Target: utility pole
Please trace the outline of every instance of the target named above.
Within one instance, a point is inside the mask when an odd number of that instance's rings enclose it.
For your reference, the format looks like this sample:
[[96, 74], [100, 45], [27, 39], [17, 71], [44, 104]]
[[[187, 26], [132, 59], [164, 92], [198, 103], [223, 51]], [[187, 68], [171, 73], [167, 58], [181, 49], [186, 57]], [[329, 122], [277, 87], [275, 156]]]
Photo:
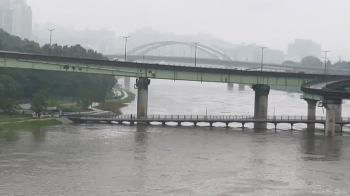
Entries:
[[194, 43], [195, 47], [195, 66], [196, 68], [197, 60], [197, 45], [201, 42], [196, 42]]
[[327, 73], [327, 53], [332, 52], [330, 51], [323, 51], [325, 54], [325, 58], [324, 56], [325, 60], [325, 64], [324, 71], [324, 75], [328, 74]]
[[263, 67], [264, 53], [264, 49], [268, 48], [266, 47], [260, 47], [262, 50], [262, 54], [261, 67], [261, 71], [263, 71]]
[[130, 36], [124, 36], [125, 40], [125, 63], [127, 60], [127, 41]]
[[51, 57], [52, 51], [52, 32], [56, 29], [48, 29], [49, 32], [50, 30], [50, 43], [49, 54]]

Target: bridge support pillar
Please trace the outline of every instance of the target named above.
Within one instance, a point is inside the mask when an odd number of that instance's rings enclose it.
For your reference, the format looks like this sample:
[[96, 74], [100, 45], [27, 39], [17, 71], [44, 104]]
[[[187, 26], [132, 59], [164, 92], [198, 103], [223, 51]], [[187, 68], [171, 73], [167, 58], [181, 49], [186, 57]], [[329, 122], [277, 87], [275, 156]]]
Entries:
[[[256, 119], [265, 119], [267, 118], [268, 106], [268, 97], [270, 90], [270, 86], [266, 85], [258, 84], [254, 85], [252, 87], [255, 92], [255, 98], [254, 117]], [[267, 123], [254, 123], [254, 128], [257, 129], [266, 129], [267, 127]]]
[[124, 77], [124, 86], [126, 89], [130, 89], [130, 77]]
[[[307, 101], [308, 107], [308, 113], [307, 111], [308, 116], [308, 120], [316, 120], [316, 105], [318, 101], [317, 100], [305, 99], [306, 103]], [[315, 131], [315, 123], [308, 123], [307, 126], [307, 131]]]
[[239, 91], [244, 91], [245, 89], [245, 85], [243, 84], [239, 84]]
[[336, 110], [342, 105], [339, 103], [326, 103], [325, 106], [326, 110], [326, 114], [325, 131], [325, 136], [334, 136], [335, 134], [335, 130], [336, 114]]
[[135, 87], [138, 89], [137, 102], [137, 118], [146, 118], [148, 113], [148, 87], [150, 83], [150, 79], [143, 77], [141, 77], [136, 79], [136, 83]]
[[233, 90], [234, 86], [234, 84], [232, 83], [227, 83], [227, 89], [229, 90]]
[[[342, 121], [342, 104], [338, 105], [340, 106], [335, 110], [335, 122]], [[341, 132], [342, 130], [342, 128], [340, 124], [336, 124], [335, 127], [335, 131], [337, 132]]]

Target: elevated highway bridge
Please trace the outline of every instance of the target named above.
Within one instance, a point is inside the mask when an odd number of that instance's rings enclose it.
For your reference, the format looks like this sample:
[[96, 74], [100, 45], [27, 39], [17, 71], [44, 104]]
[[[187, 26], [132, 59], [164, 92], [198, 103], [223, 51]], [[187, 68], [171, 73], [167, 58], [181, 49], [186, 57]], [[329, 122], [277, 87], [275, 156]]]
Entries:
[[[240, 61], [230, 60], [224, 60], [208, 58], [196, 58], [197, 66], [202, 66], [207, 65], [204, 67], [225, 67], [230, 69], [253, 70], [260, 70], [261, 66], [261, 63], [257, 62]], [[134, 62], [139, 62], [158, 63], [172, 65], [189, 65], [194, 66], [194, 57], [187, 57], [165, 56], [161, 56], [143, 55], [145, 56], [137, 55], [131, 55], [127, 57], [127, 61]], [[277, 70], [288, 72], [296, 72], [315, 73], [320, 74], [324, 73], [324, 67], [303, 66], [299, 65], [278, 64], [264, 63], [263, 65], [263, 69], [268, 70], [272, 70], [279, 71]], [[350, 76], [350, 70], [344, 72], [344, 70], [333, 68], [327, 68], [328, 74], [338, 75], [342, 75], [346, 74]], [[105, 55], [111, 60], [117, 58], [123, 61], [125, 55]]]
[[[318, 101], [323, 104], [330, 111], [328, 115], [331, 120], [326, 122], [326, 134], [334, 135], [335, 125], [332, 120], [332, 114], [335, 114], [339, 107], [340, 103], [336, 101], [330, 102], [328, 101], [338, 99], [338, 100], [350, 98], [350, 93], [346, 90], [350, 85], [350, 77], [348, 76], [300, 73], [261, 71], [253, 71], [218, 68], [212, 68], [185, 66], [180, 66], [140, 63], [134, 62], [125, 62], [105, 60], [99, 60], [78, 58], [42, 55], [16, 53], [0, 51], [0, 67], [15, 69], [28, 69], [67, 72], [71, 72], [85, 74], [95, 74], [132, 77], [137, 77], [135, 86], [138, 90], [137, 111], [137, 118], [141, 119], [148, 116], [148, 88], [152, 79], [183, 80], [187, 81], [208, 82], [233, 83], [251, 85], [255, 93], [255, 104], [254, 117], [258, 119], [267, 117], [267, 111], [268, 97], [271, 85], [286, 87], [290, 86], [299, 87], [304, 91], [304, 97], [309, 104], [308, 115], [311, 119], [315, 114], [314, 107]], [[266, 129], [266, 123], [256, 122], [254, 128], [259, 128]], [[339, 97], [329, 96], [333, 94], [327, 91], [334, 91], [333, 93], [339, 93]], [[314, 128], [314, 123], [310, 123], [309, 129]], [[336, 104], [338, 107], [330, 107], [330, 104]]]

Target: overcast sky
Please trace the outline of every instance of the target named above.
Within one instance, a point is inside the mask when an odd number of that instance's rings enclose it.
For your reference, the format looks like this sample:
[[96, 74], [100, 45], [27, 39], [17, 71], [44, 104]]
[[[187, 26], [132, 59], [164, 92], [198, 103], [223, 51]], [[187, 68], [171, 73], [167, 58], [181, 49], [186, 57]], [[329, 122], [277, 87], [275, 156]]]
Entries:
[[27, 0], [28, 4], [32, 6], [34, 23], [42, 24], [47, 23], [74, 25], [78, 29], [97, 29], [105, 27], [115, 30], [117, 35], [123, 35], [146, 26], [150, 26], [157, 30], [179, 34], [195, 34], [199, 32], [208, 33], [235, 44], [252, 42], [273, 48], [287, 50], [287, 44], [291, 42], [296, 38], [309, 39], [322, 45], [324, 49], [333, 51], [332, 60], [338, 59], [338, 54], [350, 60], [350, 37], [349, 16], [350, 0]]

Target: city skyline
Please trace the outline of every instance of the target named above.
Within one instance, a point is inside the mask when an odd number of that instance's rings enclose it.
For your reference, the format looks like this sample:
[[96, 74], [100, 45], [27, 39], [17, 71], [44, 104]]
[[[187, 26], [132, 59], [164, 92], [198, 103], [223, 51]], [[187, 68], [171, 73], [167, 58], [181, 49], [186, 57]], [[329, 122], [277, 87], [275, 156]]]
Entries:
[[26, 0], [0, 0], [0, 28], [2, 28], [9, 33], [18, 36], [22, 38], [32, 39], [32, 12], [31, 7], [26, 4]]
[[28, 4], [32, 6], [34, 13], [34, 22], [41, 24], [48, 22], [55, 24], [65, 24], [69, 26], [73, 26], [77, 29], [99, 29], [104, 27], [116, 31], [116, 35], [124, 35], [146, 26], [150, 26], [157, 30], [164, 32], [169, 32], [182, 35], [187, 34], [207, 33], [219, 38], [236, 44], [245, 43], [254, 43], [285, 51], [287, 51], [288, 43], [292, 43], [296, 39], [303, 39], [310, 40], [323, 46], [322, 50], [333, 50], [329, 57], [334, 60], [341, 56], [349, 61], [350, 48], [346, 45], [350, 40], [348, 36], [350, 29], [345, 26], [347, 19], [343, 16], [350, 4], [347, 0], [336, 0], [331, 2], [323, 0], [310, 0], [306, 2], [302, 0], [289, 1], [273, 0], [265, 0], [261, 1], [253, 0], [240, 1], [236, 0], [196, 0], [188, 2], [184, 0], [168, 1], [154, 0], [144, 1], [140, 0], [124, 1], [103, 0], [98, 2], [90, 0], [77, 0], [73, 1], [65, 0], [28, 0]]

